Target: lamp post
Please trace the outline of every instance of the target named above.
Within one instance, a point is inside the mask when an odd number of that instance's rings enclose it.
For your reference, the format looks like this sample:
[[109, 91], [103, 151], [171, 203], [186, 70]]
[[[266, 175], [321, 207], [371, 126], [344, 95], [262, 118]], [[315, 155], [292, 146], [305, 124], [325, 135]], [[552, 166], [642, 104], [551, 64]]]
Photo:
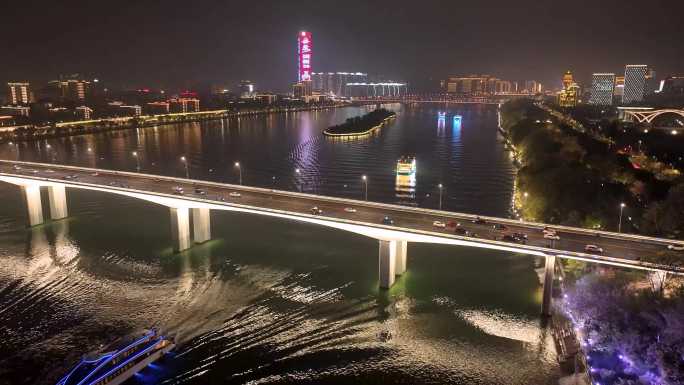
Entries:
[[139, 157], [137, 151], [133, 151], [132, 154], [136, 161], [136, 166], [137, 172], [140, 172], [140, 162]]
[[10, 147], [10, 152], [12, 145], [15, 149], [15, 152], [16, 160], [19, 160], [20, 156], [19, 155], [19, 144], [11, 141], [7, 143]]
[[366, 175], [362, 175], [362, 180], [364, 184], [364, 198], [367, 202], [368, 198], [368, 179]]
[[181, 162], [183, 162], [185, 169], [186, 175], [186, 179], [190, 179], [189, 168], [187, 162], [187, 160], [185, 156], [181, 156], [180, 158]]
[[239, 172], [239, 185], [242, 185], [242, 177], [241, 166], [239, 162], [235, 162], [234, 165], [238, 170]]
[[442, 199], [443, 185], [441, 182], [438, 186], [439, 190], [439, 210], [442, 210]]
[[620, 206], [619, 222], [618, 227], [618, 231], [620, 234], [621, 230], [621, 227], [623, 211], [624, 207], [626, 206], [625, 203], [621, 203]]
[[302, 192], [301, 177], [301, 172], [300, 168], [295, 168], [296, 182], [299, 192]]

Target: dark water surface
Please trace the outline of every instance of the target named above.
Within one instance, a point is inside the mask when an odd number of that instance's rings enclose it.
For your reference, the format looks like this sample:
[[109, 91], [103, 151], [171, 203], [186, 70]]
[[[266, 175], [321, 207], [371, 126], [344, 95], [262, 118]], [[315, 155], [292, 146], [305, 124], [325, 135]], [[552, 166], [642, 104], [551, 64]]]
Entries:
[[[90, 191], [68, 190], [69, 219], [26, 230], [25, 216], [18, 187], [0, 183], [0, 384], [52, 384], [84, 353], [153, 325], [174, 334], [179, 344], [175, 354], [140, 373], [129, 384], [292, 384], [552, 384], [558, 376], [550, 333], [539, 325], [540, 288], [534, 258], [507, 253], [451, 246], [409, 244], [408, 270], [389, 292], [377, 289], [377, 241], [337, 230], [272, 218], [225, 212], [212, 213], [212, 241], [180, 254], [172, 254], [168, 208], [129, 198]], [[191, 177], [236, 183], [239, 177], [234, 161], [240, 161], [245, 184], [356, 198], [362, 197], [361, 175], [368, 175], [369, 200], [438, 207], [438, 183], [444, 183], [444, 209], [502, 216], [509, 214], [515, 171], [496, 131], [497, 108], [484, 106], [450, 107], [444, 122], [437, 119], [438, 106], [392, 106], [400, 116], [376, 136], [354, 141], [333, 141], [320, 135], [324, 128], [366, 111], [364, 107], [266, 116], [114, 132], [0, 147], [1, 158], [46, 161], [127, 170], [138, 167], [131, 151], [138, 151], [141, 171], [182, 176], [186, 172], [179, 156], [187, 156]], [[398, 156], [416, 155], [418, 167], [415, 189], [398, 189], [394, 169]], [[453, 125], [452, 115], [463, 114], [462, 125]]]

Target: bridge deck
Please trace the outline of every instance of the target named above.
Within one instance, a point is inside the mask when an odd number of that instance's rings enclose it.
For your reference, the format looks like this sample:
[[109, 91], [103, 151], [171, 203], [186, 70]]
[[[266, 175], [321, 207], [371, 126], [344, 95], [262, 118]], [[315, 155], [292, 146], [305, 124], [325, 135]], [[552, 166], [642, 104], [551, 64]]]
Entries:
[[[604, 263], [680, 273], [684, 270], [670, 266], [658, 266], [641, 262], [640, 258], [667, 250], [667, 244], [684, 244], [684, 242], [625, 234], [592, 231], [584, 229], [548, 225], [556, 230], [561, 239], [554, 242], [543, 238], [542, 230], [547, 224], [521, 222], [503, 218], [481, 217], [487, 224], [473, 223], [474, 215], [306, 194], [178, 178], [58, 165], [8, 161], [0, 160], [0, 176], [13, 177], [44, 182], [64, 184], [68, 187], [96, 186], [106, 190], [123, 190], [197, 202], [209, 202], [213, 204], [246, 207], [258, 210], [270, 210], [290, 214], [294, 217], [313, 217], [324, 220], [359, 224], [375, 228], [417, 233], [451, 239], [464, 239], [492, 244], [510, 245], [520, 249], [569, 258], [581, 259]], [[501, 224], [507, 227], [506, 233], [517, 232], [527, 234], [529, 242], [525, 245], [500, 242], [504, 232], [493, 230], [493, 224]], [[470, 232], [477, 234], [477, 238], [456, 236], [453, 229], [433, 227], [433, 221], [454, 221]], [[594, 244], [604, 249], [603, 255], [594, 255], [583, 253], [586, 244]], [[311, 216], [311, 210], [315, 205], [324, 211], [321, 216]], [[386, 215], [394, 220], [394, 226], [385, 226], [381, 222]], [[184, 195], [173, 194], [176, 185], [186, 190]], [[229, 192], [239, 192], [241, 197], [230, 197]], [[347, 207], [354, 207], [357, 211], [352, 213], [345, 211]], [[195, 188], [201, 188], [205, 194], [195, 193]]]

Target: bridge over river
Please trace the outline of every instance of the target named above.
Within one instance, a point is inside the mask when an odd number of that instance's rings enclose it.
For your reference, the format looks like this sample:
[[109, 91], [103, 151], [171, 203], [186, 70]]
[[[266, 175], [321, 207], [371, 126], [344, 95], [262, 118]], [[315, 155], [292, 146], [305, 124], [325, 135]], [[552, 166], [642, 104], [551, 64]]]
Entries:
[[[669, 245], [684, 245], [684, 242], [627, 234], [598, 231], [451, 212], [245, 186], [163, 176], [59, 165], [0, 160], [0, 180], [19, 186], [25, 199], [28, 225], [35, 226], [44, 223], [40, 188], [48, 189], [50, 219], [59, 220], [68, 217], [66, 192], [74, 188], [98, 191], [133, 197], [170, 208], [171, 237], [176, 251], [182, 251], [211, 238], [211, 210], [235, 211], [281, 218], [326, 226], [378, 239], [379, 286], [387, 289], [395, 282], [395, 277], [404, 273], [407, 267], [407, 246], [409, 242], [435, 243], [493, 249], [541, 257], [545, 257], [544, 295], [542, 303], [542, 314], [550, 314], [551, 293], [556, 259], [563, 258], [655, 272], [684, 274], [684, 269], [640, 261], [641, 257], [666, 250]], [[502, 241], [502, 232], [494, 229], [495, 225], [505, 225], [506, 231], [526, 234], [529, 240], [524, 244]], [[456, 222], [471, 235], [457, 235], [451, 227], [435, 227], [434, 222]], [[543, 238], [542, 230], [548, 226], [556, 230], [561, 239], [555, 241]], [[586, 244], [596, 245], [604, 249], [602, 254], [591, 254], [584, 251]], [[384, 217], [392, 218], [393, 224], [386, 223]], [[314, 206], [320, 209], [320, 213], [313, 213]], [[177, 193], [180, 187], [185, 193]]]

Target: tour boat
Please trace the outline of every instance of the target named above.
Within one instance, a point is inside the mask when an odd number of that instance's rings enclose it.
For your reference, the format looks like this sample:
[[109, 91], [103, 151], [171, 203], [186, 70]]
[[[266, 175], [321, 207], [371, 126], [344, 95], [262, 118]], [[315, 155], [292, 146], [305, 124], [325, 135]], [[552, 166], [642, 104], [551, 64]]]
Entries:
[[412, 175], [416, 173], [416, 161], [415, 157], [403, 156], [397, 161], [396, 171], [397, 175]]
[[176, 346], [173, 340], [160, 335], [157, 330], [153, 329], [148, 331], [142, 336], [123, 348], [94, 357], [85, 357], [64, 377], [56, 385], [116, 385], [121, 384], [153, 362], [157, 360], [170, 351]]

